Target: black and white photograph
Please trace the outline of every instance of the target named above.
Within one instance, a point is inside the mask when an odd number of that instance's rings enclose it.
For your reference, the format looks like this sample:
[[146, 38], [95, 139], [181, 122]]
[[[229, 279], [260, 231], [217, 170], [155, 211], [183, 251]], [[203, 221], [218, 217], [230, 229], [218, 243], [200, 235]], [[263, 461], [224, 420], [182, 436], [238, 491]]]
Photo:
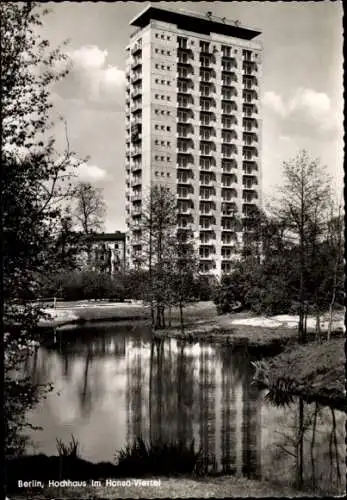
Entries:
[[343, 50], [343, 3], [339, 1], [243, 1], [123, 1], [1, 2], [1, 175], [4, 389], [4, 496], [7, 500], [48, 499], [342, 497], [346, 494], [345, 248]]

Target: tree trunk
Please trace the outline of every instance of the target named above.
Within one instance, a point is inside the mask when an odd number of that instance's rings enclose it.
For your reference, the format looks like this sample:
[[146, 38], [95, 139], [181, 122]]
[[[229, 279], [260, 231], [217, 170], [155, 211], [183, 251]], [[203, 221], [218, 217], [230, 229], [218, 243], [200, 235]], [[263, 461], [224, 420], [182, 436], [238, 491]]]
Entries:
[[172, 325], [172, 309], [171, 305], [169, 305], [168, 312], [168, 324], [170, 328]]
[[298, 489], [302, 489], [303, 481], [303, 439], [304, 431], [303, 433], [304, 417], [304, 411], [303, 406], [304, 404], [301, 396], [299, 399], [299, 438], [297, 444], [297, 475], [296, 479]]
[[184, 333], [184, 324], [183, 311], [183, 307], [182, 300], [180, 300], [179, 303], [180, 318], [180, 322], [181, 328], [182, 333]]
[[321, 340], [321, 336], [320, 319], [320, 314], [319, 307], [320, 306], [316, 305], [316, 338], [320, 344]]

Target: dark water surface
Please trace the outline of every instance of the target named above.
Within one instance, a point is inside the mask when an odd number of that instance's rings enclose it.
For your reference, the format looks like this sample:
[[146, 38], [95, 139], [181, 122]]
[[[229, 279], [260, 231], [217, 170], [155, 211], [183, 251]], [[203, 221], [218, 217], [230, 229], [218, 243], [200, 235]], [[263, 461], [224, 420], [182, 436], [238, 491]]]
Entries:
[[153, 438], [195, 440], [196, 446], [204, 448], [211, 472], [221, 472], [268, 480], [333, 494], [345, 490], [345, 413], [315, 404], [307, 404], [298, 399], [290, 407], [276, 408], [264, 399], [266, 392], [258, 389], [252, 382], [253, 370], [250, 357], [244, 349], [234, 352], [228, 347], [203, 343], [189, 344], [170, 339], [157, 343], [151, 342], [149, 329], [139, 323], [128, 324], [112, 323], [65, 330], [54, 348], [41, 348], [27, 364], [26, 369], [38, 383], [53, 382], [56, 389], [29, 414], [30, 423], [44, 427], [42, 431], [32, 431], [31, 438], [35, 443], [37, 452], [56, 455], [56, 437], [68, 442], [72, 434], [81, 442], [81, 457], [94, 462], [114, 460], [115, 452], [140, 435], [147, 439]]

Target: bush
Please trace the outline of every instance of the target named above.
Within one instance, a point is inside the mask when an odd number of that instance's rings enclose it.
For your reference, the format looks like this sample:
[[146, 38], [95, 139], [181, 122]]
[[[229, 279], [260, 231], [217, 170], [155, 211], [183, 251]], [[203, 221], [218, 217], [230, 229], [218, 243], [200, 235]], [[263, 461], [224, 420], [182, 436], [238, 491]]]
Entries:
[[148, 475], [158, 475], [167, 476], [187, 474], [192, 474], [196, 469], [202, 454], [201, 450], [195, 452], [194, 445], [194, 439], [189, 445], [180, 441], [163, 443], [159, 441], [147, 443], [141, 438], [137, 438], [130, 447], [129, 445], [115, 456], [118, 461], [117, 470], [117, 475], [122, 476], [133, 476], [138, 477]]
[[69, 301], [97, 299], [108, 299], [116, 301], [123, 301], [125, 297], [125, 290], [121, 276], [112, 276], [108, 274], [91, 271], [75, 271], [69, 274], [64, 273], [51, 276], [42, 280], [41, 294], [43, 298], [57, 296]]

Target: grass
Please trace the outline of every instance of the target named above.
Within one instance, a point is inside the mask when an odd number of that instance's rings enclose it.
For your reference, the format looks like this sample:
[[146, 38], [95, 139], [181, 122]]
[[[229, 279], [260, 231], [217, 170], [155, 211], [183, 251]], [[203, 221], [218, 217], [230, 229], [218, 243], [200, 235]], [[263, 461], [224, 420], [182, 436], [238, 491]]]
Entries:
[[[141, 498], [147, 499], [156, 498], [244, 498], [248, 497], [255, 498], [282, 498], [295, 497], [302, 498], [311, 497], [316, 498], [315, 494], [297, 491], [292, 488], [274, 485], [267, 482], [227, 476], [222, 476], [217, 478], [206, 478], [198, 480], [187, 478], [160, 478], [160, 486], [125, 486], [108, 487], [102, 486], [98, 488], [88, 486], [84, 488], [48, 488], [35, 494], [30, 494], [30, 498], [36, 500], [53, 499], [73, 499], [82, 498], [87, 500], [98, 499]], [[11, 500], [28, 499], [28, 491], [18, 491], [16, 495], [11, 494]]]
[[121, 450], [116, 457], [118, 461], [117, 470], [120, 476], [125, 476], [142, 477], [147, 475], [162, 476], [171, 476], [197, 473], [199, 468], [199, 473], [202, 472], [200, 467], [202, 455], [202, 450], [195, 451], [194, 440], [189, 444], [179, 441], [175, 441], [163, 443], [159, 441], [146, 443], [142, 438], [138, 438], [129, 446]]
[[280, 354], [268, 360], [259, 369], [256, 375], [256, 379], [268, 386], [276, 387], [285, 381], [291, 386], [291, 392], [298, 395], [302, 395], [310, 399], [320, 400], [325, 403], [344, 408], [346, 408], [345, 383], [345, 363], [344, 338], [337, 338], [321, 344], [316, 342], [288, 347]]
[[76, 459], [79, 455], [78, 451], [79, 449], [79, 443], [72, 434], [71, 439], [71, 440], [67, 445], [60, 439], [56, 439], [56, 444], [59, 457], [69, 458]]

